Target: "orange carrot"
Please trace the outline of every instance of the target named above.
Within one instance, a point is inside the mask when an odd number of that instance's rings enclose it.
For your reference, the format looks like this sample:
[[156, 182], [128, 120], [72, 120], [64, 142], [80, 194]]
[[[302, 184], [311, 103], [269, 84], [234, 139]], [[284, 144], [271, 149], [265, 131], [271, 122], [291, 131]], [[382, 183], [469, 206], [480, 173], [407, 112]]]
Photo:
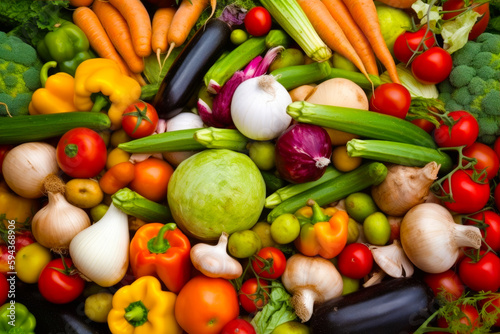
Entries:
[[168, 7], [166, 8], [161, 8], [157, 9], [153, 16], [152, 27], [152, 49], [157, 55], [158, 61], [160, 64], [160, 54], [167, 52], [168, 47], [167, 36], [173, 18], [176, 11], [176, 9], [172, 7]]
[[129, 75], [130, 71], [127, 65], [118, 53], [115, 48], [105, 30], [94, 11], [87, 7], [78, 7], [73, 13], [73, 22], [84, 32], [88, 39], [92, 48], [99, 56], [99, 57], [109, 59], [115, 61], [120, 67], [123, 73]]
[[320, 0], [297, 0], [298, 3], [303, 10], [316, 31], [323, 41], [334, 51], [345, 57], [350, 61], [370, 80], [363, 63], [343, 31], [324, 5]]
[[194, 26], [201, 14], [207, 7], [209, 4], [209, 0], [182, 0], [182, 1], [174, 16], [169, 30], [167, 39], [170, 46], [167, 55], [167, 59], [173, 48], [182, 45], [186, 40], [190, 31]]
[[70, 5], [74, 7], [89, 6], [91, 6], [94, 0], [69, 0]]
[[205, 23], [212, 18], [216, 10], [217, 4], [217, 0], [210, 0], [211, 12]]
[[139, 57], [148, 57], [151, 53], [151, 44], [152, 32], [151, 19], [148, 12], [143, 3], [139, 0], [107, 0], [117, 9], [118, 9], [125, 19], [129, 27], [135, 52]]
[[343, 0], [351, 15], [370, 43], [376, 56], [384, 66], [388, 72], [390, 79], [395, 83], [400, 83], [395, 62], [386, 44], [382, 35], [375, 4], [373, 0]]
[[379, 0], [380, 2], [390, 6], [392, 7], [404, 9], [411, 8], [412, 4], [416, 2], [416, 0]]
[[321, 0], [334, 19], [344, 32], [346, 36], [362, 61], [368, 73], [373, 75], [377, 75], [379, 74], [375, 55], [370, 44], [361, 30], [352, 17], [342, 0]]
[[125, 19], [117, 9], [107, 1], [99, 0], [95, 0], [92, 8], [99, 19], [110, 39], [118, 52], [127, 64], [132, 73], [141, 73], [144, 69], [144, 60], [136, 54], [134, 50], [129, 28]]

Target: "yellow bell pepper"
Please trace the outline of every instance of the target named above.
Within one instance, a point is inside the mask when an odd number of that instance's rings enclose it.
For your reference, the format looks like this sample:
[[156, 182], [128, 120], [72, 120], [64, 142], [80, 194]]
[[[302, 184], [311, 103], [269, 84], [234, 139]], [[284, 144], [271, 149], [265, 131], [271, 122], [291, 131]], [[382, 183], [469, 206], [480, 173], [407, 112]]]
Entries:
[[39, 210], [39, 202], [35, 199], [27, 199], [17, 195], [10, 190], [5, 181], [1, 181], [0, 184], [0, 218], [7, 228], [9, 223], [7, 222], [14, 220], [16, 223], [16, 228], [21, 228], [26, 227], [26, 224], [30, 222], [33, 216]]
[[81, 111], [94, 109], [94, 102], [91, 98], [93, 94], [100, 93], [108, 98], [111, 104], [108, 110], [108, 115], [112, 124], [111, 129], [114, 130], [120, 128], [122, 115], [126, 108], [140, 98], [141, 92], [141, 85], [135, 80], [123, 73], [117, 63], [113, 60], [101, 58], [94, 58], [83, 61], [77, 68], [75, 75], [75, 91], [74, 102], [77, 109]]
[[74, 78], [69, 74], [64, 72], [59, 72], [48, 77], [48, 69], [51, 67], [56, 67], [57, 63], [53, 61], [46, 63], [42, 68], [41, 73], [41, 81], [43, 87], [38, 89], [33, 93], [32, 98], [28, 108], [31, 115], [60, 113], [64, 112], [77, 111], [76, 107], [73, 101], [75, 92], [74, 86], [75, 82]]
[[177, 296], [175, 293], [168, 291], [162, 291], [160, 281], [156, 278], [152, 276], [143, 276], [132, 283], [119, 289], [114, 295], [112, 301], [112, 308], [108, 315], [107, 321], [111, 333], [116, 334], [181, 334], [182, 330], [175, 318], [174, 307]]

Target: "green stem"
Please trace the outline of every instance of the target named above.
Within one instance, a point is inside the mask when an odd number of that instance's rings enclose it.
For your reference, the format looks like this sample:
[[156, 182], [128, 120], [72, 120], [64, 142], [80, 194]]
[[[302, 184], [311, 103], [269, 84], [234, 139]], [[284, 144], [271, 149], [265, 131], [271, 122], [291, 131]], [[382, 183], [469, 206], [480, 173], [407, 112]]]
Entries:
[[314, 224], [318, 222], [327, 222], [330, 218], [326, 215], [325, 215], [321, 208], [316, 201], [315, 201], [311, 199], [311, 200], [308, 201], [307, 205], [311, 206], [313, 211], [313, 216], [312, 214], [311, 222]]
[[42, 87], [45, 87], [46, 82], [48, 79], [48, 72], [50, 68], [56, 68], [57, 66], [57, 62], [55, 61], [48, 61], [50, 62], [46, 62], [42, 67], [40, 73], [40, 79]]
[[147, 320], [148, 310], [145, 306], [142, 301], [138, 301], [130, 304], [129, 305], [125, 310], [124, 318], [134, 327], [137, 327], [143, 325]]
[[109, 102], [108, 101], [104, 95], [98, 94], [95, 97], [94, 104], [91, 110], [89, 111], [94, 112], [99, 112], [108, 105]]
[[168, 223], [163, 226], [159, 231], [157, 236], [149, 240], [147, 245], [148, 249], [151, 253], [155, 253], [157, 254], [164, 253], [170, 248], [170, 244], [168, 240], [164, 237], [165, 233], [169, 230], [173, 230], [177, 227], [175, 223]]

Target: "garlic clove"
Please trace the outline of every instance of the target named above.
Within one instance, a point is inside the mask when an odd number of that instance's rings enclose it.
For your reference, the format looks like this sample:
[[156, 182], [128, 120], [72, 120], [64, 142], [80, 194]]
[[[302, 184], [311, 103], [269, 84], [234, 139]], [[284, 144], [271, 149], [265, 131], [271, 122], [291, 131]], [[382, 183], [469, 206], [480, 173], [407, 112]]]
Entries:
[[404, 251], [398, 240], [394, 240], [393, 244], [385, 246], [380, 246], [370, 245], [369, 247], [372, 253], [374, 260], [381, 269], [388, 275], [395, 278], [402, 277], [410, 277], [414, 274], [414, 269], [413, 265], [404, 252]]

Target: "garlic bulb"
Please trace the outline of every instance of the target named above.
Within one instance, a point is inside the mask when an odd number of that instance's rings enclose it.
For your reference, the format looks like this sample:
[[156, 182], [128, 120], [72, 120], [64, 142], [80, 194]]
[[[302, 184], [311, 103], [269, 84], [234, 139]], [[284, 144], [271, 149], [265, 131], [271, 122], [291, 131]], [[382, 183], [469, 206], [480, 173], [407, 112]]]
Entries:
[[402, 216], [415, 205], [425, 202], [429, 194], [432, 183], [436, 180], [440, 166], [436, 162], [432, 161], [422, 168], [418, 167], [411, 167], [399, 165], [392, 165], [387, 168], [387, 175], [383, 182], [377, 185], [371, 187], [371, 191], [372, 197], [377, 205], [385, 214], [395, 216]]
[[[203, 128], [204, 126], [203, 122], [200, 116], [191, 112], [183, 112], [166, 121], [166, 132], [189, 129]], [[175, 152], [163, 152], [163, 157], [170, 163], [175, 166], [179, 165], [183, 161], [193, 155], [197, 153], [197, 151], [179, 151]]]
[[34, 215], [31, 226], [33, 235], [37, 241], [43, 246], [57, 253], [66, 253], [69, 247], [71, 240], [80, 232], [90, 226], [91, 222], [89, 216], [84, 210], [73, 205], [68, 202], [63, 194], [65, 185], [56, 175], [50, 175], [45, 178], [44, 187], [48, 195], [48, 204], [42, 208]]
[[242, 274], [243, 270], [240, 262], [228, 255], [226, 250], [228, 241], [228, 234], [223, 231], [216, 246], [203, 243], [198, 243], [191, 248], [190, 255], [191, 260], [194, 267], [206, 276], [216, 278], [234, 279], [240, 277]]
[[283, 285], [292, 295], [291, 302], [298, 317], [304, 322], [308, 321], [312, 316], [314, 305], [322, 303], [341, 295], [343, 290], [343, 283], [341, 275], [331, 261], [320, 257], [310, 257], [298, 253], [291, 256], [287, 261], [285, 271], [281, 277]]
[[58, 173], [59, 169], [56, 157], [56, 150], [52, 145], [41, 142], [28, 142], [15, 147], [7, 153], [2, 165], [2, 174], [9, 188], [19, 195], [25, 198], [39, 198], [44, 195], [43, 186], [44, 179], [49, 175]]
[[420, 269], [428, 273], [441, 273], [451, 268], [455, 263], [459, 256], [461, 247], [471, 247], [477, 249], [481, 246], [482, 238], [480, 230], [477, 226], [456, 224], [451, 213], [444, 207], [438, 204], [432, 203], [423, 203], [415, 206], [406, 213], [401, 223], [400, 230], [400, 240], [405, 253], [413, 264]]
[[100, 220], [76, 235], [71, 242], [69, 247], [70, 255], [76, 268], [83, 276], [99, 285], [103, 287], [109, 287], [119, 282], [125, 275], [128, 268], [129, 258], [129, 241], [128, 216], [123, 212], [111, 204], [105, 214]]
[[404, 277], [410, 277], [414, 274], [414, 269], [413, 265], [404, 252], [403, 248], [398, 240], [394, 240], [391, 245], [382, 246], [370, 245], [369, 248], [371, 250], [374, 260], [377, 264], [384, 272], [390, 276], [395, 278]]

